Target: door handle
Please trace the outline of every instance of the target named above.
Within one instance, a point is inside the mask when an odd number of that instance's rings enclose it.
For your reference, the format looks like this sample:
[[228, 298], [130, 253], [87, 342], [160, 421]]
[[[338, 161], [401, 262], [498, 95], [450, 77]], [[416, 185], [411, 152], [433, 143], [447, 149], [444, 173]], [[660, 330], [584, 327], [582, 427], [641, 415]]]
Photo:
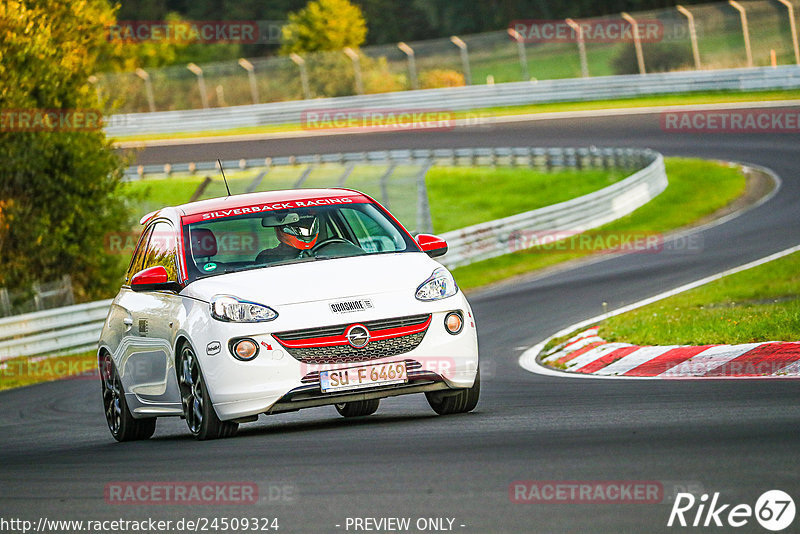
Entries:
[[127, 317], [123, 318], [123, 324], [129, 327], [131, 327], [133, 324], [133, 319], [130, 317]]

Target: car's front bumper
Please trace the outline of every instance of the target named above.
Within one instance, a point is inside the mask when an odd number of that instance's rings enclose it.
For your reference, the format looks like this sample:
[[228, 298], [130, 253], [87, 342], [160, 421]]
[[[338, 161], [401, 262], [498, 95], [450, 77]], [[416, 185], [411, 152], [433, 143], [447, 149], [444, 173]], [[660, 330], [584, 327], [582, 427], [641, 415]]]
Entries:
[[[259, 343], [260, 353], [253, 361], [245, 362], [234, 359], [228, 349], [228, 339], [222, 340], [222, 351], [214, 355], [202, 354], [201, 363], [211, 398], [220, 420], [240, 419], [263, 413], [277, 413], [309, 407], [445, 389], [458, 389], [472, 387], [478, 367], [478, 350], [476, 328], [469, 305], [461, 293], [437, 303], [430, 303], [414, 309], [414, 313], [425, 311], [431, 314], [431, 321], [420, 343], [413, 350], [387, 357], [358, 362], [327, 364], [303, 363], [291, 355], [271, 334], [250, 332], [247, 336]], [[319, 387], [318, 371], [333, 368], [338, 369], [406, 360], [408, 371], [408, 383], [399, 385], [381, 386], [349, 392], [323, 393]], [[456, 335], [449, 334], [443, 325], [447, 312], [460, 309], [464, 316], [464, 328]], [[196, 339], [198, 345], [205, 346], [206, 339]]]

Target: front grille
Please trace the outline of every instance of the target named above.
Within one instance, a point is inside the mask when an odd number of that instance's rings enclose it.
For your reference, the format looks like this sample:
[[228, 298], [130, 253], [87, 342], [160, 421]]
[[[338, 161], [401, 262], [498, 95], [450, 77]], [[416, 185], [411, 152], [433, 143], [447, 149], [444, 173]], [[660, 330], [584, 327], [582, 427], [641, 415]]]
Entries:
[[366, 347], [357, 349], [349, 345], [339, 345], [323, 347], [292, 348], [285, 347], [289, 354], [299, 361], [306, 364], [334, 364], [363, 362], [397, 355], [409, 352], [417, 347], [425, 336], [426, 330], [418, 333], [381, 340], [370, 341]]
[[[272, 335], [280, 341], [296, 341], [311, 338], [338, 336], [344, 335], [348, 327], [354, 323], [348, 323], [339, 325], [296, 330], [274, 334]], [[364, 326], [371, 331], [399, 328], [419, 325], [425, 323], [431, 315], [426, 314], [418, 315], [370, 321], [358, 323]]]

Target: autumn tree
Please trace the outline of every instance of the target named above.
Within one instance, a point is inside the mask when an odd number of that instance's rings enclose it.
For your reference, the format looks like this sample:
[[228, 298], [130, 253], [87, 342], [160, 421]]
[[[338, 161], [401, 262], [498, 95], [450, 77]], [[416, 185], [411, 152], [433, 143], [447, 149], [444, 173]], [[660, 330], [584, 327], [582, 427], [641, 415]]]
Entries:
[[367, 30], [365, 19], [360, 8], [354, 5], [347, 0], [312, 0], [302, 10], [288, 15], [288, 23], [282, 29], [283, 42], [280, 50], [283, 54], [341, 50], [346, 47], [357, 48], [366, 40]]
[[34, 114], [39, 111], [56, 110], [64, 116], [76, 111], [101, 109], [96, 92], [89, 79], [97, 70], [99, 56], [109, 51], [103, 28], [114, 21], [114, 12], [105, 0], [4, 0], [0, 4], [0, 111], [4, 120], [0, 123], [0, 202], [2, 208], [0, 226], [0, 287], [27, 289], [35, 281], [51, 281], [70, 273], [79, 299], [106, 296], [118, 284], [122, 270], [119, 258], [103, 251], [106, 235], [129, 228], [128, 210], [121, 192], [122, 163], [101, 129], [88, 125], [68, 124], [62, 128], [26, 128], [8, 119], [18, 112]]

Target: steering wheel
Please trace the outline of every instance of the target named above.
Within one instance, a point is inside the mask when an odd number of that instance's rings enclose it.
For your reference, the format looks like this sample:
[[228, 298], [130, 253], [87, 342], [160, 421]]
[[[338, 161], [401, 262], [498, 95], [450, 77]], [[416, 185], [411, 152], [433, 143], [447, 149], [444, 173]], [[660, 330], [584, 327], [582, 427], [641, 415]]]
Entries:
[[349, 241], [338, 237], [331, 237], [320, 242], [310, 249], [311, 252], [315, 253], [322, 248], [331, 244], [338, 243], [343, 243], [351, 245], [353, 244]]

